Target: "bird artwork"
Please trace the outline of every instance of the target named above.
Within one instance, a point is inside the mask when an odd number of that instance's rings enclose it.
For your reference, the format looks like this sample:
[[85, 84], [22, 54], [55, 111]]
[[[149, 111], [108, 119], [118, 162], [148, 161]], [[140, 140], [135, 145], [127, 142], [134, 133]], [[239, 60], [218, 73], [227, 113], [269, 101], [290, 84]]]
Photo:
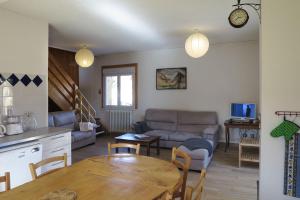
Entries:
[[162, 69], [157, 69], [156, 78], [156, 86], [158, 90], [169, 89], [186, 89], [186, 68], [166, 68]]

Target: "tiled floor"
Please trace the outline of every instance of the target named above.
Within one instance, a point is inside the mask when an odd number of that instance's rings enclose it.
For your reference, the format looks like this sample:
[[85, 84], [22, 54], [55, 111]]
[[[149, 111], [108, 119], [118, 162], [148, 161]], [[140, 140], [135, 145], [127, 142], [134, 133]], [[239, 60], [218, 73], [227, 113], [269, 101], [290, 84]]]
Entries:
[[[246, 167], [238, 168], [238, 156], [237, 147], [231, 147], [230, 152], [225, 153], [223, 148], [221, 144], [220, 146], [215, 152], [212, 163], [210, 165], [207, 171], [207, 179], [206, 181], [204, 199], [207, 200], [255, 200], [257, 195], [256, 190], [257, 190], [256, 183], [258, 179], [258, 168], [254, 166], [250, 166]], [[113, 142], [114, 140], [112, 136], [103, 135], [98, 137], [95, 145], [92, 145], [73, 151], [73, 163], [79, 161], [88, 157], [99, 155], [107, 155], [107, 142]], [[159, 158], [161, 159], [170, 160], [171, 156], [171, 150], [167, 149], [162, 149]], [[200, 173], [194, 172], [189, 172], [188, 184], [192, 185], [198, 177]], [[142, 148], [141, 154], [146, 155], [145, 148]], [[156, 156], [156, 152], [153, 148], [151, 156]]]

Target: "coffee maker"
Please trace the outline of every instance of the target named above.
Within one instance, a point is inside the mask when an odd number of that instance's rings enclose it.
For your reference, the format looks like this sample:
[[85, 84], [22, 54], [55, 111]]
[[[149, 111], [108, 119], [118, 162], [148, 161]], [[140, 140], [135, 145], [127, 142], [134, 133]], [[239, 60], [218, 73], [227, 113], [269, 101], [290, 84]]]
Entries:
[[7, 116], [6, 121], [6, 135], [14, 135], [18, 134], [23, 133], [22, 121], [22, 117], [17, 115], [10, 115], [12, 116]]
[[4, 137], [4, 136], [6, 132], [6, 128], [3, 124], [2, 126], [2, 115], [0, 112], [0, 137]]

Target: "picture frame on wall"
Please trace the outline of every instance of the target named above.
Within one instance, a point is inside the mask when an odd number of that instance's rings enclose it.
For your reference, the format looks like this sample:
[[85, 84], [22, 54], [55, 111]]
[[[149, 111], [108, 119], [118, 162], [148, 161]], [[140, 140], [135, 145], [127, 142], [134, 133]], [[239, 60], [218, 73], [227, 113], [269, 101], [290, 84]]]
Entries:
[[163, 90], [182, 89], [187, 89], [187, 68], [185, 67], [182, 67], [178, 68], [160, 68], [156, 69], [156, 89], [159, 90]]

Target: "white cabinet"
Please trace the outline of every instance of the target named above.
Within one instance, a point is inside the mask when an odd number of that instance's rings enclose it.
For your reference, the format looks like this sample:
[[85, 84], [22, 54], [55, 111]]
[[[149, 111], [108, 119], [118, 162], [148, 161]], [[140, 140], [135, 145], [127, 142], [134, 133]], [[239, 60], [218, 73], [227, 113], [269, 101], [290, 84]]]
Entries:
[[[60, 134], [53, 136], [44, 138], [40, 140], [40, 142], [43, 146], [43, 159], [46, 159], [51, 157], [60, 156], [64, 155], [64, 153], [67, 153], [68, 159], [67, 161], [68, 165], [71, 165], [71, 132], [67, 132], [65, 133]], [[49, 170], [60, 167], [64, 167], [64, 162], [60, 161], [56, 162], [54, 162], [42, 167], [42, 173]]]
[[[11, 178], [11, 187], [13, 188], [23, 184], [32, 180], [31, 174], [29, 168], [29, 163], [33, 163], [38, 162], [42, 159], [42, 145], [39, 143], [33, 143], [14, 146], [1, 151], [0, 156], [0, 172], [2, 176], [5, 172], [10, 172]], [[4, 191], [4, 185], [0, 185], [0, 191]]]
[[[68, 156], [68, 165], [71, 165], [71, 132], [66, 132], [47, 137], [24, 144], [20, 145], [16, 145], [6, 148], [0, 150], [0, 175], [2, 175], [6, 172], [10, 172], [11, 176], [11, 184], [12, 188], [16, 187], [32, 180], [31, 174], [29, 168], [29, 163], [36, 163], [44, 159], [56, 156], [61, 156], [66, 152]], [[37, 170], [37, 174], [56, 168], [64, 166], [64, 163], [60, 161], [54, 162]], [[4, 190], [4, 184], [0, 184], [0, 192]]]

